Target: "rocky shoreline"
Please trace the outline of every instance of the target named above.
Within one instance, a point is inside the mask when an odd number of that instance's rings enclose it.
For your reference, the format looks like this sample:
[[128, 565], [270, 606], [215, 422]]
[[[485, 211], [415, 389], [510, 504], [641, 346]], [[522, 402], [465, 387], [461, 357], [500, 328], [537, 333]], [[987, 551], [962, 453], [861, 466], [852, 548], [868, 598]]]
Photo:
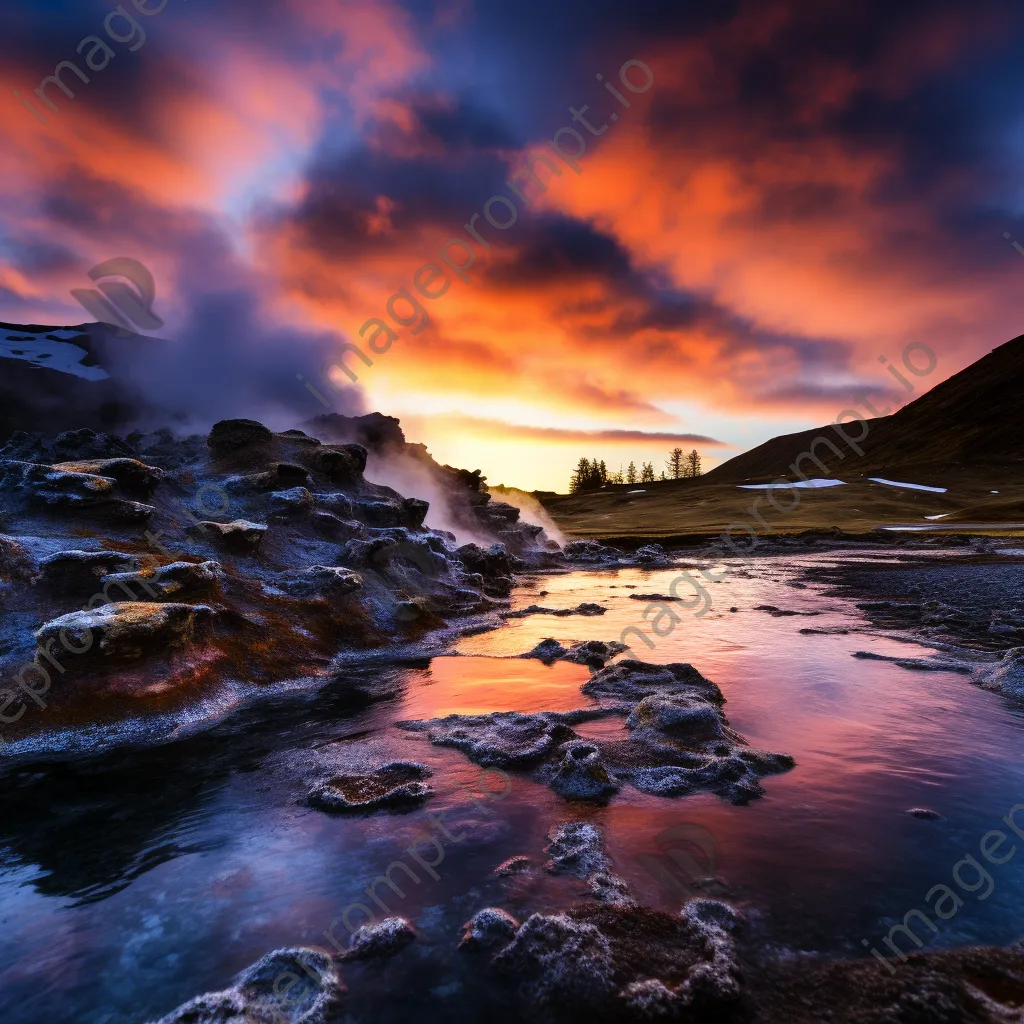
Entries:
[[[172, 738], [196, 750], [180, 764], [182, 801], [200, 774], [245, 764], [309, 725], [295, 709], [279, 740], [264, 732], [235, 751], [231, 718], [248, 705], [255, 721], [283, 690], [328, 722], [395, 696], [403, 686], [395, 667], [450, 651], [454, 638], [530, 614], [599, 615], [601, 606], [509, 608], [517, 576], [624, 567], [669, 569], [687, 554], [644, 543], [629, 551], [582, 539], [560, 547], [485, 490], [478, 474], [427, 466], [446, 483], [448, 512], [477, 540], [459, 543], [453, 531], [427, 527], [428, 503], [366, 478], [368, 459], [397, 448], [414, 458], [381, 418], [334, 419], [317, 438], [300, 430], [275, 433], [253, 420], [222, 421], [207, 436], [176, 440], [167, 432], [123, 438], [82, 430], [50, 438], [16, 434], [0, 452], [0, 658], [5, 677], [16, 681], [0, 708], [7, 774], [17, 809], [45, 803], [47, 787], [58, 786], [66, 737], [76, 737], [83, 762], [102, 764], [119, 747], [145, 748]], [[531, 848], [492, 868], [492, 887], [449, 940], [490, 994], [477, 1008], [490, 1020], [657, 1020], [815, 1024], [1009, 1023], [1024, 1003], [1024, 957], [1019, 949], [966, 949], [909, 956], [892, 975], [870, 958], [848, 962], [773, 949], [755, 908], [704, 897], [686, 900], [675, 913], [642, 905], [616, 870], [600, 825], [576, 818], [552, 822], [543, 854]], [[639, 794], [672, 800], [703, 791], [740, 805], [763, 795], [762, 778], [791, 769], [793, 758], [752, 748], [729, 726], [720, 689], [690, 665], [622, 660], [623, 643], [592, 640], [566, 645], [547, 639], [521, 657], [588, 667], [578, 706], [566, 711], [510, 712], [402, 719], [397, 730], [489, 770], [505, 770], [543, 785], [578, 816]], [[196, 996], [160, 1019], [159, 1024], [318, 1024], [360, 1020], [364, 988], [385, 968], [397, 982], [419, 976], [422, 941], [415, 923], [393, 914], [355, 929], [347, 945], [291, 946], [267, 952], [225, 988]], [[398, 815], [433, 804], [436, 778], [426, 763], [396, 758], [356, 735], [342, 760], [305, 760], [291, 798], [319, 816]], [[876, 579], [878, 596], [863, 609], [877, 624], [919, 628], [993, 659], [991, 684], [1009, 691], [1021, 617], [997, 595], [956, 606]], [[526, 883], [537, 871], [579, 883], [576, 899], [517, 917], [494, 896]], [[779, 551], [846, 541], [816, 537], [779, 542]], [[861, 578], [834, 576], [832, 583], [875, 594]], [[132, 876], [130, 849], [107, 885]], [[595, 739], [577, 731], [591, 721], [612, 727]], [[979, 550], [971, 557], [988, 571], [1000, 558]], [[206, 728], [218, 736], [215, 757], [199, 739]]]

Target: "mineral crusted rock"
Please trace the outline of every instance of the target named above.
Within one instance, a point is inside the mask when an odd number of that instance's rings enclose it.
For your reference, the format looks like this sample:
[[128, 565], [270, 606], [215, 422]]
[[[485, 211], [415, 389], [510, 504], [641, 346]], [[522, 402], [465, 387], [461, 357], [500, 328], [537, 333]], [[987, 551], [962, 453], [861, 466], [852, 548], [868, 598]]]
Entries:
[[539, 777], [548, 783], [555, 792], [566, 798], [602, 802], [620, 789], [619, 785], [608, 771], [602, 760], [600, 752], [596, 745], [582, 740], [576, 740], [565, 744], [561, 749], [563, 755], [560, 761], [541, 770]]
[[100, 590], [102, 578], [112, 573], [137, 566], [138, 557], [110, 550], [96, 551], [70, 550], [55, 553], [41, 559], [38, 583], [56, 593], [71, 596], [88, 596]]
[[123, 457], [117, 458], [57, 463], [52, 467], [55, 471], [113, 478], [121, 488], [128, 492], [149, 495], [158, 485], [164, 476], [163, 471], [134, 458]]
[[104, 588], [118, 583], [131, 592], [139, 593], [144, 592], [156, 600], [172, 599], [179, 602], [183, 599], [195, 600], [209, 597], [215, 593], [224, 574], [218, 561], [208, 560], [198, 563], [181, 561], [172, 563], [149, 570], [114, 573], [104, 576], [100, 582]]
[[169, 646], [196, 641], [206, 635], [214, 619], [214, 609], [204, 605], [127, 601], [107, 604], [93, 611], [75, 611], [46, 623], [34, 635], [43, 651], [48, 643], [60, 643], [80, 657], [88, 655], [122, 661], [140, 660]]
[[507, 945], [514, 937], [520, 925], [518, 921], [507, 912], [499, 908], [489, 907], [477, 912], [463, 927], [463, 934], [459, 945], [460, 949], [471, 951], [484, 951]]
[[349, 959], [365, 959], [388, 958], [397, 954], [416, 939], [416, 931], [407, 919], [397, 916], [391, 916], [376, 923], [362, 926], [352, 935], [349, 952], [344, 955]]
[[575, 643], [567, 647], [552, 638], [546, 638], [530, 651], [519, 656], [523, 658], [535, 658], [546, 663], [552, 663], [556, 661], [565, 661], [586, 665], [592, 668], [603, 668], [605, 663], [626, 649], [626, 645], [621, 643], [592, 640]]
[[330, 956], [318, 951], [304, 948], [286, 948], [271, 952], [241, 973], [233, 986], [225, 990], [201, 995], [161, 1018], [155, 1024], [284, 1024], [325, 1024], [332, 1007], [346, 990]]
[[242, 551], [251, 551], [259, 547], [268, 526], [240, 519], [226, 523], [219, 523], [211, 521], [198, 522], [195, 529], [205, 534], [217, 543], [229, 550]]
[[413, 762], [393, 762], [377, 770], [363, 774], [333, 776], [317, 783], [306, 798], [311, 805], [324, 810], [339, 812], [363, 811], [421, 802], [432, 795], [433, 789], [421, 780], [433, 775], [427, 766]]
[[577, 737], [570, 725], [600, 716], [601, 712], [578, 711], [565, 713], [549, 712], [526, 714], [515, 712], [501, 712], [472, 716], [450, 715], [442, 719], [397, 722], [397, 726], [410, 731], [425, 732], [433, 744], [461, 749], [472, 760], [481, 765], [503, 767], [530, 767], [550, 755], [560, 744]]

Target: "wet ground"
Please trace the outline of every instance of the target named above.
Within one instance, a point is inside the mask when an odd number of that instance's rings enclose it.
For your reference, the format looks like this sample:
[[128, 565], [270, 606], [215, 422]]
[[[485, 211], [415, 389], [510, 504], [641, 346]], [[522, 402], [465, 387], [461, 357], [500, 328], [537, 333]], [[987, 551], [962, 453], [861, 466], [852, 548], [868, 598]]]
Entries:
[[[515, 1019], [507, 994], [455, 947], [461, 923], [482, 906], [501, 905], [517, 916], [563, 907], [582, 895], [582, 883], [543, 872], [545, 836], [552, 824], [576, 817], [602, 826], [614, 866], [640, 901], [672, 911], [696, 891], [714, 892], [745, 906], [766, 946], [857, 957], [938, 884], [949, 883], [953, 867], [1024, 795], [1022, 710], [951, 672], [915, 672], [881, 661], [853, 658], [855, 652], [922, 657], [930, 652], [877, 629], [856, 606], [855, 586], [838, 595], [828, 568], [856, 557], [864, 568], [898, 565], [892, 552], [765, 557], [709, 586], [714, 604], [701, 618], [682, 610], [671, 634], [633, 647], [646, 661], [689, 661], [724, 690], [730, 725], [755, 746], [794, 755], [796, 769], [764, 780], [766, 797], [738, 807], [707, 795], [665, 800], [625, 788], [604, 807], [567, 802], [522, 772], [485, 773], [459, 753], [393, 727], [397, 720], [496, 710], [565, 710], [589, 705], [578, 689], [589, 675], [583, 666], [514, 659], [541, 640], [617, 639], [648, 607], [629, 594], [666, 593], [678, 570], [590, 572], [539, 578], [515, 592], [515, 605], [560, 608], [596, 601], [609, 611], [593, 618], [534, 615], [459, 642], [456, 655], [384, 670], [401, 685], [394, 699], [360, 709], [352, 705], [344, 679], [317, 694], [278, 694], [187, 740], [65, 764], [38, 764], [0, 777], [0, 1014], [10, 1024], [61, 1021], [144, 1024], [201, 992], [225, 987], [235, 973], [277, 946], [326, 943], [327, 927], [342, 941], [374, 905], [365, 889], [391, 865], [402, 895], [380, 886], [375, 895], [418, 927], [421, 939], [394, 961], [342, 969], [350, 992], [343, 1019], [366, 1021], [465, 1021]], [[435, 797], [409, 812], [335, 817], [300, 803], [314, 780], [359, 764], [411, 758], [430, 766]], [[1024, 859], [991, 868], [991, 895], [971, 898], [927, 945], [1003, 944], [1024, 935]], [[517, 853], [531, 857], [535, 871], [499, 880], [492, 869]], [[450, 837], [440, 860], [424, 833], [439, 814]], [[998, 575], [1013, 596], [1019, 556], [1009, 556]], [[581, 725], [583, 736], [621, 729], [618, 718]], [[928, 821], [906, 813], [919, 806], [942, 816]]]

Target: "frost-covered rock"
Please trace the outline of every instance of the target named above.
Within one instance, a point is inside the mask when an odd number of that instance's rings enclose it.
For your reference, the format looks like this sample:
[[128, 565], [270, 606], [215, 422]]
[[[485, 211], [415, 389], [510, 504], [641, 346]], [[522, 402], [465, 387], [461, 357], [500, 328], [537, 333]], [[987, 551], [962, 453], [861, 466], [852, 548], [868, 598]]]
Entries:
[[686, 663], [673, 663], [666, 665], [655, 665], [628, 658], [596, 672], [582, 688], [582, 692], [606, 705], [632, 709], [642, 699], [649, 696], [697, 696], [718, 705], [725, 704], [725, 699], [717, 685], [707, 679], [691, 665]]
[[432, 788], [421, 780], [431, 776], [432, 772], [427, 766], [413, 762], [393, 762], [377, 770], [363, 774], [335, 776], [316, 783], [306, 799], [313, 806], [325, 810], [337, 812], [363, 811], [421, 802], [433, 794]]
[[254, 523], [243, 519], [239, 519], [226, 523], [219, 523], [211, 521], [198, 522], [195, 529], [226, 549], [237, 551], [251, 551], [259, 547], [268, 528], [266, 525]]
[[1014, 697], [1024, 697], [1024, 647], [1015, 647], [1004, 652], [1000, 661], [993, 666], [976, 671], [974, 679], [985, 688], [1001, 692]]
[[224, 575], [219, 562], [208, 560], [199, 563], [179, 561], [152, 569], [114, 573], [104, 576], [100, 582], [104, 589], [118, 583], [134, 593], [144, 592], [156, 600], [172, 599], [179, 602], [183, 599], [195, 600], [209, 597], [215, 592]]
[[564, 744], [562, 760], [541, 770], [540, 776], [557, 794], [570, 799], [603, 801], [619, 790], [619, 785], [606, 769], [597, 746], [581, 739]]
[[112, 573], [136, 567], [138, 563], [138, 557], [115, 551], [91, 551], [67, 550], [41, 558], [38, 583], [56, 593], [72, 596], [83, 596], [100, 591], [102, 578]]
[[393, 915], [374, 924], [367, 924], [357, 929], [350, 941], [350, 950], [345, 956], [350, 959], [369, 959], [393, 957], [416, 939], [416, 931], [407, 919]]
[[522, 924], [512, 942], [494, 957], [494, 966], [517, 979], [525, 996], [542, 1006], [557, 1006], [579, 1010], [584, 1007], [604, 1005], [615, 990], [612, 951], [607, 938], [592, 924], [578, 922], [565, 914], [551, 915], [533, 914]]
[[138, 660], [164, 649], [168, 646], [199, 641], [208, 633], [214, 618], [213, 608], [203, 605], [127, 601], [107, 604], [93, 611], [76, 611], [47, 622], [34, 634], [39, 646], [45, 650], [48, 643], [61, 644], [79, 657], [89, 656], [128, 661]]
[[306, 487], [300, 486], [281, 491], [271, 492], [269, 500], [269, 512], [273, 515], [281, 516], [298, 515], [309, 511], [313, 504], [313, 497], [311, 493]]
[[474, 716], [452, 715], [438, 719], [397, 722], [397, 726], [408, 731], [425, 732], [434, 745], [453, 747], [463, 751], [472, 760], [482, 765], [503, 767], [532, 765], [548, 756], [558, 745], [577, 737], [570, 725], [599, 716], [600, 712], [579, 711], [566, 713], [550, 712], [527, 714], [516, 712], [499, 712]]
[[164, 476], [163, 471], [134, 458], [123, 457], [110, 459], [88, 460], [58, 463], [52, 467], [55, 471], [113, 478], [124, 491], [148, 495], [156, 488]]
[[0, 466], [0, 478], [5, 488], [13, 487], [20, 491], [35, 505], [49, 509], [72, 509], [93, 507], [109, 503], [114, 498], [117, 482], [114, 478], [91, 473], [67, 471], [44, 465], [14, 462], [8, 462]]
[[519, 922], [509, 913], [499, 908], [490, 907], [477, 912], [463, 927], [463, 934], [459, 944], [460, 949], [472, 951], [490, 950], [507, 944], [512, 941], [519, 927]]
[[553, 828], [548, 834], [550, 842], [544, 851], [550, 856], [545, 868], [553, 874], [568, 874], [575, 878], [584, 879], [609, 870], [610, 861], [604, 851], [602, 838], [597, 828], [588, 822], [565, 822]]
[[153, 1024], [325, 1024], [332, 1006], [346, 989], [331, 958], [322, 952], [304, 948], [286, 948], [269, 953], [240, 974], [231, 988], [197, 997]]

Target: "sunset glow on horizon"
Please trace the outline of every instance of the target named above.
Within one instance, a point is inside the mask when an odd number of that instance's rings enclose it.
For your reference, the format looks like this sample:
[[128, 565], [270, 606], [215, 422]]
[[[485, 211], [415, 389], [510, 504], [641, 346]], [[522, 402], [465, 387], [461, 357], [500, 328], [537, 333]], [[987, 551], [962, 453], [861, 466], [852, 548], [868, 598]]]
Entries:
[[[927, 342], [939, 361], [929, 388], [1022, 331], [1018, 307], [1024, 263], [1003, 236], [1021, 237], [1020, 126], [1011, 99], [1022, 77], [1011, 45], [1022, 14], [1009, 3], [881, 5], [766, 3], [632, 8], [524, 4], [498, 12], [472, 2], [226, 2], [215, 10], [182, 0], [136, 3], [105, 44], [113, 56], [76, 46], [102, 32], [111, 4], [61, 2], [17, 16], [37, 20], [30, 39], [7, 24], [1, 159], [0, 321], [75, 325], [88, 317], [69, 293], [88, 284], [88, 269], [117, 255], [138, 259], [155, 275], [162, 338], [201, 338], [210, 365], [166, 386], [180, 402], [193, 390], [247, 388], [291, 426], [327, 411], [376, 411], [400, 417], [408, 440], [425, 443], [439, 461], [482, 470], [493, 483], [561, 491], [580, 456], [603, 458], [610, 469], [651, 460], [659, 473], [671, 448], [699, 449], [706, 469], [769, 438], [832, 421], [862, 395], [882, 409], [906, 403], [878, 357], [897, 362], [908, 343]], [[78, 62], [42, 90], [36, 88], [63, 61]]]

